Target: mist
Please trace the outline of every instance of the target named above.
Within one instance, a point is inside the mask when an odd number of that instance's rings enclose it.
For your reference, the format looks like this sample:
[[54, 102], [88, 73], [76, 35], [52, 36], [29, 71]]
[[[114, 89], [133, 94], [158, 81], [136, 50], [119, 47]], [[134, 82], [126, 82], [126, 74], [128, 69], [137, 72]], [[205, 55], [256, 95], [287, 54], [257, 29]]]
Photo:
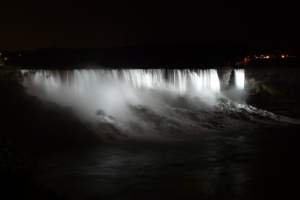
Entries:
[[[147, 123], [141, 120], [141, 116], [151, 113], [157, 118], [161, 116], [166, 117], [170, 120], [177, 120], [177, 123], [183, 123], [185, 119], [174, 116], [175, 109], [184, 109], [179, 112], [186, 112], [190, 109], [189, 106], [193, 103], [194, 109], [215, 111], [214, 106], [218, 105], [218, 99], [222, 97], [227, 97], [237, 101], [241, 99], [245, 93], [243, 92], [244, 71], [240, 70], [235, 72], [237, 86], [228, 91], [224, 95], [220, 90], [220, 83], [216, 69], [201, 70], [167, 70], [157, 69], [141, 70], [119, 69], [103, 69], [91, 70], [22, 70], [22, 77], [20, 81], [23, 86], [27, 87], [29, 93], [47, 101], [54, 102], [62, 106], [70, 107], [74, 109], [77, 116], [82, 122], [91, 124], [94, 132], [103, 135], [102, 130], [99, 129], [99, 123], [105, 123], [112, 124], [123, 133], [128, 133], [132, 136], [140, 136], [140, 132], [156, 135], [164, 131], [163, 124], [160, 126], [160, 130], [152, 123]], [[110, 128], [106, 128], [108, 132], [115, 131]], [[195, 121], [189, 121], [188, 124], [195, 124]], [[141, 112], [144, 108], [145, 113]]]

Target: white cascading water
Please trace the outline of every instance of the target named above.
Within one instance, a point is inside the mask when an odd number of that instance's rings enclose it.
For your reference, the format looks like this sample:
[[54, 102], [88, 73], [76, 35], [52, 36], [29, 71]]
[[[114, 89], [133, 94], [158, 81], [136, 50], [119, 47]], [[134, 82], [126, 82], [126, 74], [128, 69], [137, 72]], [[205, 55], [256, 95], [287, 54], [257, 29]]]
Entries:
[[23, 85], [27, 86], [34, 84], [43, 85], [47, 90], [49, 89], [66, 86], [70, 87], [79, 92], [84, 90], [92, 86], [96, 86], [106, 78], [109, 83], [109, 80], [117, 84], [124, 84], [129, 85], [135, 89], [155, 89], [153, 88], [162, 89], [171, 89], [182, 95], [186, 94], [189, 90], [200, 94], [204, 89], [216, 93], [220, 92], [220, 84], [217, 72], [215, 69], [201, 70], [174, 70], [152, 69], [147, 70], [135, 69], [133, 70], [129, 69], [115, 70], [111, 70], [22, 70], [23, 80]]
[[[126, 133], [135, 131], [130, 128], [130, 121], [136, 122], [145, 130], [152, 133], [157, 132], [163, 133], [174, 132], [170, 124], [165, 121], [168, 120], [181, 125], [181, 129], [190, 133], [195, 133], [200, 131], [209, 129], [207, 124], [211, 123], [215, 114], [203, 114], [204, 110], [220, 111], [230, 104], [220, 105], [218, 98], [225, 97], [220, 92], [220, 83], [217, 71], [216, 69], [197, 70], [153, 69], [84, 69], [80, 70], [21, 70], [22, 73], [21, 84], [28, 88], [28, 92], [48, 101], [52, 101], [63, 106], [71, 107], [75, 110], [76, 114], [84, 123], [87, 122], [94, 125], [93, 131], [101, 132], [97, 125], [99, 123], [111, 123], [119, 129]], [[244, 88], [244, 70], [234, 70], [236, 87], [240, 90]], [[134, 109], [139, 109], [142, 108], [147, 108], [148, 112], [153, 113], [147, 118], [142, 118], [134, 113]], [[101, 116], [95, 113], [100, 110], [103, 110], [105, 114]], [[163, 116], [166, 118], [160, 118], [157, 116]], [[228, 121], [224, 122], [224, 124], [228, 124]]]
[[83, 115], [87, 118], [94, 115], [95, 111], [102, 109], [108, 114], [116, 117], [121, 120], [128, 119], [129, 113], [128, 104], [137, 105], [146, 105], [155, 108], [162, 104], [163, 99], [163, 95], [167, 93], [172, 95], [204, 97], [204, 101], [210, 104], [216, 103], [215, 95], [220, 92], [220, 83], [216, 69], [198, 70], [180, 70], [150, 69], [146, 70], [138, 69], [99, 69], [95, 70], [91, 69], [87, 70], [83, 69], [81, 70], [22, 70], [22, 78], [21, 83], [28, 88], [29, 93], [64, 106], [70, 106], [76, 108]]
[[245, 72], [245, 70], [243, 69], [234, 69], [235, 85], [237, 89], [242, 90], [244, 89]]
[[[238, 96], [243, 94], [245, 72], [243, 68], [234, 70], [235, 76], [235, 82], [237, 90], [232, 89], [224, 94], [220, 93], [220, 83], [216, 69], [200, 70], [180, 70], [150, 69], [146, 70], [136, 69], [98, 69], [96, 70], [21, 70], [22, 74], [20, 82], [23, 86], [27, 87], [30, 94], [60, 105], [73, 108], [74, 114], [85, 124], [105, 141], [126, 140], [130, 138], [147, 139], [157, 137], [161, 140], [161, 135], [192, 134], [198, 134], [204, 131], [217, 130], [223, 129], [228, 130], [245, 129], [249, 127], [248, 121], [256, 123], [256, 118], [251, 114], [260, 115], [276, 122], [284, 119], [269, 113], [252, 107], [235, 100]], [[229, 94], [235, 98], [231, 98]]]

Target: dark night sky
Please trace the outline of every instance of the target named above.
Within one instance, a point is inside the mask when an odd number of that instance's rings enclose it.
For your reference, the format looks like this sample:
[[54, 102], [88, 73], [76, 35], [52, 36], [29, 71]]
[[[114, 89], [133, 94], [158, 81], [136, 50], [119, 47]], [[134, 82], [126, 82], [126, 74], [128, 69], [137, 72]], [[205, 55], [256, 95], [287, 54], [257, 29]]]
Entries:
[[221, 4], [214, 0], [207, 3], [200, 1], [132, 0], [98, 0], [72, 1], [54, 0], [48, 1], [26, 0], [12, 0], [1, 3], [0, 18], [0, 50], [32, 50], [43, 47], [47, 48], [55, 46], [71, 48], [76, 47], [81, 48], [157, 44], [242, 44], [257, 46], [278, 46], [291, 47], [299, 44], [298, 38], [300, 34], [299, 29], [299, 15], [297, 3], [289, 3], [285, 1], [279, 2], [275, 1], [268, 3], [264, 1], [236, 1], [236, 3], [225, 1]]

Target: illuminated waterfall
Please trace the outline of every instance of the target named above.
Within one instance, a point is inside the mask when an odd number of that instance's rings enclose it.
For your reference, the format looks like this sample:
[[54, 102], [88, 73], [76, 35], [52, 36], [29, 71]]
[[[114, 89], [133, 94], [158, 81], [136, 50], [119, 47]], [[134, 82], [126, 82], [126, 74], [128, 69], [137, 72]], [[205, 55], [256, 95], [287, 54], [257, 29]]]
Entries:
[[175, 99], [179, 96], [199, 97], [210, 105], [216, 104], [216, 96], [220, 91], [220, 83], [216, 69], [199, 70], [151, 69], [146, 70], [138, 69], [103, 69], [91, 70], [83, 69], [81, 70], [22, 70], [21, 84], [28, 88], [28, 92], [48, 101], [52, 101], [61, 105], [71, 107], [76, 109], [80, 116], [89, 121], [95, 119], [95, 112], [100, 109], [104, 110], [107, 116], [113, 116], [121, 121], [134, 120], [128, 105], [144, 105], [160, 111], [159, 107], [165, 105], [164, 101], [170, 97]]
[[234, 70], [235, 84], [236, 88], [241, 90], [244, 89], [244, 84], [245, 74], [245, 70], [243, 69], [236, 69]]
[[46, 90], [51, 90], [55, 88], [67, 86], [68, 88], [80, 92], [88, 91], [90, 87], [95, 87], [106, 80], [107, 83], [116, 84], [123, 84], [128, 85], [136, 89], [144, 89], [142, 88], [151, 89], [171, 89], [178, 92], [181, 95], [185, 95], [187, 91], [192, 91], [196, 93], [201, 93], [201, 91], [206, 90], [216, 93], [220, 92], [220, 84], [217, 72], [215, 69], [200, 70], [175, 70], [153, 69], [144, 70], [140, 69], [124, 69], [120, 70], [116, 69], [101, 69], [97, 70], [22, 70], [23, 78], [23, 83], [25, 86], [29, 86], [33, 84], [37, 84], [40, 86], [44, 86]]

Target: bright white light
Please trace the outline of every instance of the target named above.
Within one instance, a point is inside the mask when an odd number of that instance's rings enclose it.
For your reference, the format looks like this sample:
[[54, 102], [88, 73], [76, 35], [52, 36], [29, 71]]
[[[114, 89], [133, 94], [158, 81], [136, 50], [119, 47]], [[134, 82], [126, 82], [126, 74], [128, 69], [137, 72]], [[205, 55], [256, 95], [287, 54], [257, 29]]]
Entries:
[[234, 70], [235, 84], [236, 88], [241, 90], [244, 89], [244, 84], [245, 74], [245, 70], [243, 69], [236, 69]]
[[136, 90], [147, 89], [162, 89], [169, 90], [173, 88], [178, 94], [184, 95], [189, 91], [193, 91], [199, 94], [194, 94], [198, 96], [204, 90], [209, 90], [215, 93], [220, 93], [220, 84], [217, 72], [215, 69], [199, 70], [192, 71], [187, 69], [185, 70], [171, 70], [155, 69], [143, 70], [137, 69], [133, 70], [129, 69], [117, 70], [111, 70], [63, 70], [59, 71], [37, 70], [33, 72], [26, 70], [22, 70], [23, 74], [27, 73], [29, 77], [26, 80], [26, 82], [32, 82], [32, 76], [39, 80], [39, 86], [46, 84], [49, 88], [57, 84], [60, 87], [66, 86], [71, 87], [76, 91], [80, 93], [85, 92], [91, 86], [98, 87], [100, 83], [105, 82], [105, 85], [110, 84], [115, 85], [115, 87], [120, 87], [117, 85], [126, 85]]
[[113, 116], [118, 122], [126, 124], [129, 120], [136, 121], [140, 120], [131, 111], [129, 105], [144, 105], [157, 112], [161, 112], [161, 106], [165, 104], [165, 99], [174, 98], [175, 101], [179, 96], [192, 97], [198, 97], [210, 105], [216, 104], [216, 93], [220, 93], [220, 83], [216, 69], [198, 70], [178, 70], [150, 69], [146, 70], [136, 69], [99, 69], [97, 70], [21, 70], [22, 76], [21, 84], [27, 87], [30, 93], [46, 100], [55, 102], [63, 106], [73, 107], [79, 118], [90, 123], [96, 128], [100, 120], [105, 120], [95, 115], [96, 111], [101, 109], [105, 112], [106, 116]]

